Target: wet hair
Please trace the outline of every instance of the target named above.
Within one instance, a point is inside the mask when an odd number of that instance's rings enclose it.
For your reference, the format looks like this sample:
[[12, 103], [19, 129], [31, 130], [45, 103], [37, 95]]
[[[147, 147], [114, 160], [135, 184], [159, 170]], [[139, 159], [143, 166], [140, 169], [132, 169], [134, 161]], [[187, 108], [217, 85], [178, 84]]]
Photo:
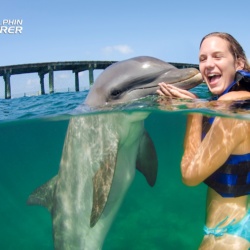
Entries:
[[227, 33], [221, 32], [212, 32], [203, 37], [200, 44], [200, 48], [205, 39], [209, 37], [218, 37], [222, 39], [227, 41], [229, 46], [229, 49], [235, 60], [239, 59], [243, 61], [244, 65], [243, 71], [244, 70], [250, 72], [250, 65], [247, 59], [244, 51], [242, 47], [236, 39], [231, 35]]

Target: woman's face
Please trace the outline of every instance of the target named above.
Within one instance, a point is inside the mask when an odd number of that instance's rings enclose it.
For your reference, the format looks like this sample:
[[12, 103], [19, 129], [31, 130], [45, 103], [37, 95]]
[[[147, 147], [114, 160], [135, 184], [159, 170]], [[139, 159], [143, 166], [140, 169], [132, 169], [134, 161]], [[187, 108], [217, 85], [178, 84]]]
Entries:
[[205, 39], [202, 43], [199, 54], [199, 68], [204, 80], [207, 84], [210, 91], [214, 94], [218, 95], [223, 93], [226, 89], [234, 80], [235, 75], [236, 71], [242, 69], [241, 64], [237, 63], [230, 51], [228, 41], [216, 36], [212, 36]]

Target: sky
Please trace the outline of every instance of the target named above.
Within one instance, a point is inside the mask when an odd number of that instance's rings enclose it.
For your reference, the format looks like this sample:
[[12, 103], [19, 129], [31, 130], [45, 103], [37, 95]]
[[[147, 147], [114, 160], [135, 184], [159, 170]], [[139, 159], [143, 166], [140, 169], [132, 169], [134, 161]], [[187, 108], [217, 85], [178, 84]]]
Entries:
[[[231, 1], [225, 0], [212, 0], [208, 1], [188, 0], [171, 1], [167, 0], [156, 0], [152, 1], [132, 0], [121, 1], [117, 0], [100, 0], [90, 1], [77, 0], [65, 1], [51, 0], [35, 1], [14, 0], [10, 1], [2, 1], [0, 12], [0, 26], [4, 20], [22, 20], [22, 33], [8, 34], [0, 33], [0, 66], [31, 63], [67, 61], [104, 60], [113, 60], [118, 61], [127, 59], [137, 56], [152, 56], [168, 62], [193, 63], [198, 64], [199, 44], [203, 36], [211, 32], [218, 31], [228, 32], [238, 40], [244, 49], [248, 58], [250, 59], [250, 34], [248, 30], [250, 19], [250, 0]], [[40, 89], [38, 74], [11, 75], [12, 96], [35, 92]], [[74, 73], [66, 71], [54, 72], [55, 90], [74, 88]], [[80, 90], [88, 86], [88, 71], [80, 73]], [[0, 76], [0, 99], [4, 94], [4, 80]], [[48, 78], [46, 74], [45, 79], [45, 88], [48, 89]], [[95, 79], [101, 71], [94, 71]]]

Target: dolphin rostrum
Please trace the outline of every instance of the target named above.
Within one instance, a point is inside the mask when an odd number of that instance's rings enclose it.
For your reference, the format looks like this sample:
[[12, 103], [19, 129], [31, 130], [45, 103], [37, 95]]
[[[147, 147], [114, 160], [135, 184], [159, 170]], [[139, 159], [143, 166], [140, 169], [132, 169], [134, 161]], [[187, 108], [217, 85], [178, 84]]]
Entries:
[[[127, 191], [133, 180], [136, 168], [144, 175], [149, 185], [154, 186], [157, 175], [157, 157], [155, 148], [150, 136], [145, 130], [143, 123], [150, 113], [142, 111], [138, 112], [111, 112], [79, 116], [75, 116], [70, 120], [65, 140], [58, 174], [49, 181], [34, 191], [29, 197], [27, 203], [31, 205], [44, 205], [52, 214], [54, 246], [56, 250], [96, 250], [101, 249], [106, 235]], [[159, 82], [163, 81], [173, 84], [179, 84], [180, 87], [189, 88], [202, 82], [199, 71], [195, 69], [178, 69], [167, 63], [153, 57], [138, 57], [115, 63], [102, 72], [93, 85], [85, 101], [85, 105], [95, 109], [109, 103], [126, 102], [155, 93]]]

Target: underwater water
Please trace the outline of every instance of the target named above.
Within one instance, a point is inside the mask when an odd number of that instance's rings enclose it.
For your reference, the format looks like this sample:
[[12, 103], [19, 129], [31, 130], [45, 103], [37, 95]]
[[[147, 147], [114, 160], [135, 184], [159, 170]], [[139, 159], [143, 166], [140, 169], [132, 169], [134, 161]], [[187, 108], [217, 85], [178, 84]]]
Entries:
[[[206, 187], [203, 183], [196, 187], [187, 187], [181, 182], [180, 167], [187, 114], [191, 112], [199, 112], [204, 114], [228, 116], [236, 117], [240, 119], [249, 119], [248, 103], [235, 103], [235, 109], [227, 109], [228, 105], [216, 104], [208, 106], [206, 101], [207, 91], [205, 87], [201, 85], [193, 90], [203, 96], [204, 101], [193, 103], [182, 100], [163, 101], [161, 105], [153, 99], [148, 98], [132, 104], [119, 106], [115, 112], [139, 112], [143, 110], [150, 111], [150, 115], [145, 121], [145, 127], [153, 141], [157, 152], [158, 162], [158, 177], [154, 187], [150, 187], [141, 173], [137, 171], [135, 178], [128, 192], [104, 243], [103, 250], [145, 250], [178, 249], [193, 250], [197, 248], [203, 236], [202, 230], [205, 218], [205, 205]], [[70, 117], [80, 114], [71, 112], [83, 102], [88, 91], [75, 93], [62, 93], [33, 97], [26, 97], [9, 100], [0, 100], [0, 154], [1, 158], [0, 191], [1, 200], [0, 211], [1, 226], [0, 231], [0, 249], [40, 249], [46, 250], [53, 249], [52, 228], [52, 223], [50, 214], [46, 208], [38, 206], [27, 206], [26, 201], [32, 191], [56, 175], [59, 167], [63, 145]]]

